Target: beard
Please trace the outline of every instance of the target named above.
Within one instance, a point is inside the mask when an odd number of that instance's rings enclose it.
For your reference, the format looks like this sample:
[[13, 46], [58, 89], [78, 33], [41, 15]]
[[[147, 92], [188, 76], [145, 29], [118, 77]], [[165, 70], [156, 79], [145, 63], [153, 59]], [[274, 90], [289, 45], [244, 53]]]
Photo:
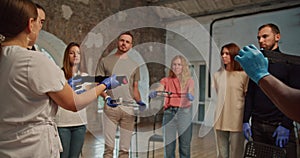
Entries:
[[120, 46], [119, 48], [118, 46], [118, 51], [122, 53], [126, 53], [129, 49], [126, 47], [124, 47]]

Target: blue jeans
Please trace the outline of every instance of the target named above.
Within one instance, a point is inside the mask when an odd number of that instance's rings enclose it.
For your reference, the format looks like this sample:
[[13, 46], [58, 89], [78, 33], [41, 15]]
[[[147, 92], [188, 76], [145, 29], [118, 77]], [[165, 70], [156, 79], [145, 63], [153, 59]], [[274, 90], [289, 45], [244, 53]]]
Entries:
[[169, 108], [164, 111], [163, 121], [163, 125], [164, 145], [165, 145], [164, 152], [164, 157], [167, 158], [175, 158], [175, 154], [176, 144], [177, 135], [178, 133], [179, 145], [179, 152], [180, 158], [190, 158], [190, 144], [192, 136], [192, 115], [191, 108], [176, 108], [170, 107], [172, 108]]
[[86, 126], [84, 125], [80, 125], [82, 126], [64, 127], [58, 127], [58, 130], [62, 145], [63, 149], [63, 152], [60, 153], [60, 158], [79, 158], [83, 145], [86, 132]]

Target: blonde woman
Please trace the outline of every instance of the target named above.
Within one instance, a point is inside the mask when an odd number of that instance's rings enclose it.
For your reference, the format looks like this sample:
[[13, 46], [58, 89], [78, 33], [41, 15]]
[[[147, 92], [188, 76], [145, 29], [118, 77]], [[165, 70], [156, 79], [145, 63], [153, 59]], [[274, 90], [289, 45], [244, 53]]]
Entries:
[[171, 68], [168, 77], [162, 78], [160, 82], [161, 86], [156, 89], [156, 91], [152, 91], [149, 95], [150, 98], [154, 98], [160, 93], [167, 93], [165, 100], [164, 107], [163, 126], [164, 144], [165, 142], [164, 155], [165, 158], [175, 158], [175, 154], [177, 135], [178, 133], [179, 145], [179, 154], [181, 158], [190, 158], [190, 145], [192, 134], [192, 102], [190, 102], [194, 100], [194, 82], [191, 76], [188, 65], [186, 59], [182, 56], [178, 55], [173, 58], [171, 64]]

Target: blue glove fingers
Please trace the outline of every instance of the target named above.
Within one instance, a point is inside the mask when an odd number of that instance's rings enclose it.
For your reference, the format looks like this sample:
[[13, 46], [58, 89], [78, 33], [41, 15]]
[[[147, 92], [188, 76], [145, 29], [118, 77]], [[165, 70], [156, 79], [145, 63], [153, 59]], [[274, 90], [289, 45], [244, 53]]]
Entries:
[[116, 75], [112, 75], [112, 76], [107, 78], [100, 83], [105, 85], [107, 89], [111, 89], [115, 88], [120, 85], [119, 81], [116, 80]]
[[250, 127], [248, 131], [247, 130], [248, 136], [248, 140], [250, 136], [251, 137], [252, 137], [252, 133]]
[[139, 110], [142, 111], [146, 111], [144, 110], [148, 107], [144, 106], [139, 106]]
[[80, 94], [85, 92], [87, 90], [82, 89], [84, 90], [80, 90], [74, 91], [78, 94]]
[[193, 101], [194, 100], [194, 96], [190, 93], [187, 93], [187, 97], [189, 101]]
[[276, 140], [276, 146], [280, 146], [278, 147], [283, 148], [285, 144], [284, 141], [285, 143], [285, 139], [283, 138], [279, 138], [277, 139]]
[[277, 136], [276, 139], [276, 146], [278, 146], [282, 148], [283, 147], [288, 143], [289, 135], [290, 130], [280, 125], [280, 126], [277, 127], [272, 136], [273, 137]]
[[264, 76], [269, 75], [268, 68], [268, 61], [260, 51], [253, 45], [243, 47], [239, 52], [239, 55], [235, 56], [235, 60], [239, 62], [242, 67], [248, 75], [254, 82], [258, 84], [259, 80], [264, 77]]
[[252, 133], [250, 129], [246, 129], [244, 133], [245, 138], [249, 141], [249, 140], [252, 135]]
[[248, 49], [258, 50], [254, 44], [251, 44], [245, 47]]
[[114, 102], [111, 98], [112, 97], [107, 97], [106, 100], [106, 104], [111, 107], [116, 107], [119, 105], [115, 103]]
[[155, 98], [157, 95], [157, 91], [153, 91], [149, 93], [148, 97], [151, 98]]
[[137, 104], [141, 106], [146, 106], [146, 104], [144, 102], [140, 101], [138, 101]]
[[116, 80], [116, 75], [113, 75], [111, 79], [111, 87], [110, 88], [112, 89], [117, 87], [121, 85], [117, 79]]
[[145, 103], [141, 101], [138, 101], [137, 103], [139, 106], [139, 110], [142, 111], [143, 111], [147, 108]]
[[74, 90], [74, 86], [77, 84], [75, 83], [80, 83], [82, 80], [82, 78], [74, 79], [72, 78], [68, 80], [68, 83]]
[[252, 136], [251, 128], [249, 123], [243, 123], [243, 132], [245, 137], [249, 142], [249, 137], [253, 137]]

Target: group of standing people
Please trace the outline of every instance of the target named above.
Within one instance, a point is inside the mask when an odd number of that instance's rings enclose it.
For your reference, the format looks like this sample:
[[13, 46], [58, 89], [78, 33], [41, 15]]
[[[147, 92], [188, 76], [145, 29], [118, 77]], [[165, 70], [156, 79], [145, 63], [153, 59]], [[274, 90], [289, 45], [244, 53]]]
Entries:
[[[224, 65], [224, 67], [214, 74], [214, 80], [213, 84], [218, 96], [218, 107], [216, 111], [216, 115], [214, 127], [215, 131], [217, 147], [217, 153], [218, 157], [223, 158], [227, 157], [234, 158], [238, 158], [243, 156], [244, 146], [244, 138], [248, 140], [253, 139], [254, 141], [280, 147], [286, 149], [287, 158], [295, 158], [297, 157], [295, 137], [293, 120], [292, 120], [279, 110], [258, 85], [259, 80], [264, 76], [271, 74], [286, 84], [295, 88], [299, 88], [299, 83], [294, 81], [293, 72], [293, 66], [285, 63], [267, 62], [267, 71], [262, 71], [252, 72], [251, 81], [242, 69], [239, 63], [235, 60], [241, 51], [239, 47], [233, 42], [222, 47], [221, 52], [222, 61]], [[274, 24], [270, 23], [259, 26], [257, 37], [260, 48], [265, 51], [272, 51], [281, 54], [278, 43], [280, 39], [280, 33], [279, 28]], [[252, 67], [250, 63], [248, 67]]]
[[[38, 36], [45, 18], [45, 11], [29, 0], [14, 1], [8, 0], [0, 0], [0, 21], [4, 24], [0, 25], [0, 42], [1, 46], [0, 63], [1, 77], [0, 87], [4, 90], [0, 92], [1, 107], [0, 118], [0, 157], [17, 157], [21, 155], [25, 157], [79, 157], [83, 145], [87, 121], [85, 107], [99, 96], [103, 97], [105, 101], [103, 121], [105, 142], [104, 158], [112, 158], [114, 149], [116, 130], [120, 126], [120, 139], [119, 158], [128, 157], [131, 138], [134, 127], [135, 114], [132, 102], [136, 103], [143, 110], [147, 106], [141, 99], [138, 84], [140, 78], [139, 65], [128, 56], [128, 52], [133, 46], [133, 35], [129, 32], [122, 33], [118, 37], [116, 53], [103, 58], [98, 63], [95, 75], [112, 76], [93, 86], [88, 86], [82, 90], [77, 91], [73, 90], [72, 78], [78, 75], [83, 76], [88, 75], [80, 69], [80, 45], [73, 42], [68, 45], [65, 51], [62, 70], [46, 57], [32, 48]], [[220, 55], [224, 66], [213, 75], [213, 84], [218, 96], [217, 108], [214, 127], [216, 139], [218, 157], [224, 157], [239, 158], [243, 156], [245, 138], [252, 137], [254, 141], [275, 145], [286, 149], [288, 158], [296, 157], [296, 147], [293, 121], [283, 114], [264, 93], [257, 84], [261, 78], [249, 78], [235, 58], [239, 54], [240, 48], [236, 43], [230, 43], [221, 47]], [[164, 158], [175, 158], [176, 140], [178, 134], [179, 144], [179, 154], [181, 158], [190, 158], [192, 131], [192, 102], [194, 98], [194, 84], [187, 60], [182, 55], [177, 55], [172, 60], [168, 76], [160, 80], [160, 86], [154, 91], [150, 92], [149, 97], [154, 98], [163, 91], [165, 96], [163, 121], [164, 151]], [[279, 28], [273, 24], [267, 24], [260, 27], [257, 36], [260, 48], [273, 51], [280, 52], [278, 44], [280, 37]], [[288, 65], [280, 63], [269, 63], [269, 72], [287, 85], [291, 82], [289, 77], [290, 69]], [[127, 77], [129, 82], [121, 87], [114, 74]], [[116, 104], [115, 100], [121, 101]], [[297, 85], [290, 85], [298, 88]]]
[[[101, 95], [105, 100], [104, 115], [104, 121], [105, 148], [104, 157], [113, 157], [114, 142], [117, 126], [120, 125], [120, 146], [119, 157], [128, 157], [131, 138], [134, 126], [134, 109], [126, 103], [133, 101], [141, 107], [140, 109], [144, 109], [146, 105], [141, 99], [138, 87], [138, 82], [140, 79], [138, 64], [128, 57], [127, 52], [132, 48], [133, 42], [133, 35], [129, 32], [122, 33], [118, 38], [117, 53], [104, 58], [100, 61], [97, 67], [96, 75], [109, 76], [114, 74], [125, 76], [129, 79], [129, 83], [121, 86], [115, 75], [104, 80], [100, 84], [78, 91], [74, 89], [73, 77], [78, 76], [88, 75], [80, 70], [80, 48], [79, 44], [73, 42], [68, 45], [64, 53], [63, 66], [62, 70], [53, 62], [41, 53], [35, 50], [34, 44], [45, 20], [45, 11], [29, 0], [15, 1], [4, 0], [0, 2], [1, 6], [0, 17], [4, 25], [0, 25], [1, 47], [1, 59], [0, 63], [1, 73], [1, 87], [5, 90], [1, 92], [2, 102], [0, 106], [3, 110], [1, 112], [1, 118], [0, 157], [16, 157], [21, 155], [25, 157], [79, 157], [84, 140], [84, 136], [86, 131], [86, 120], [85, 107], [91, 102]], [[193, 94], [193, 83], [190, 79], [182, 75], [179, 81], [189, 85], [188, 91]], [[180, 61], [184, 59], [176, 59], [177, 64], [182, 71], [181, 62], [187, 67], [186, 61]], [[184, 101], [185, 108], [190, 112], [190, 103]], [[181, 85], [176, 79], [176, 88], [187, 88]], [[122, 97], [123, 102], [117, 104], [113, 101]], [[193, 96], [189, 94], [189, 100], [193, 100]], [[191, 134], [188, 132], [189, 140], [191, 139]], [[172, 78], [177, 78], [174, 73]], [[109, 90], [116, 87], [115, 91]], [[173, 104], [179, 108], [179, 104]], [[174, 143], [171, 147], [175, 149]], [[188, 125], [188, 130], [192, 127]]]

